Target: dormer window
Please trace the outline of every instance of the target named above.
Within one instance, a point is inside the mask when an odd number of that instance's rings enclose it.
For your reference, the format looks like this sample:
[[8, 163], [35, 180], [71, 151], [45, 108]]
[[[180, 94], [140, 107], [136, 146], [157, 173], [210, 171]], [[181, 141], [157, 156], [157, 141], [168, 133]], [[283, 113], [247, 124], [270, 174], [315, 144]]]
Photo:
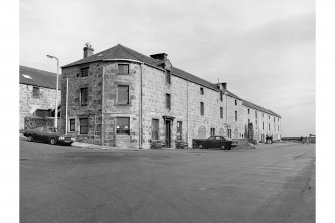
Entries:
[[118, 74], [129, 74], [129, 64], [118, 64]]

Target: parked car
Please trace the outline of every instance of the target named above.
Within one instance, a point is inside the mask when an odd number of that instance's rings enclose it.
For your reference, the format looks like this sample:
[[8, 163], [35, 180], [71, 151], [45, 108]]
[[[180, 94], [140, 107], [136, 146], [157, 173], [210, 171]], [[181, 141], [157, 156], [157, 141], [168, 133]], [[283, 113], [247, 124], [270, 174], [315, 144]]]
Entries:
[[226, 139], [225, 137], [221, 136], [212, 136], [207, 139], [194, 139], [193, 142], [193, 147], [196, 148], [203, 149], [216, 148], [226, 150], [230, 150], [232, 146], [232, 140]]
[[75, 143], [75, 138], [68, 135], [65, 135], [57, 131], [57, 128], [53, 127], [38, 127], [34, 129], [26, 129], [23, 131], [23, 135], [27, 137], [29, 142], [36, 141], [40, 141], [47, 142], [53, 145], [58, 144], [56, 143], [60, 144], [71, 145], [74, 141]]

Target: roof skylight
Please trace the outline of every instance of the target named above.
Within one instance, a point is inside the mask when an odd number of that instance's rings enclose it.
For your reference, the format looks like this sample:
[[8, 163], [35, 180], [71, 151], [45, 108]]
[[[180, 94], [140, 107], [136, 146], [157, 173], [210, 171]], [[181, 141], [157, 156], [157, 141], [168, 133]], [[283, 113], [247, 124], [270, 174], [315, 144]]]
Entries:
[[25, 74], [22, 74], [22, 76], [28, 79], [32, 79], [29, 75]]

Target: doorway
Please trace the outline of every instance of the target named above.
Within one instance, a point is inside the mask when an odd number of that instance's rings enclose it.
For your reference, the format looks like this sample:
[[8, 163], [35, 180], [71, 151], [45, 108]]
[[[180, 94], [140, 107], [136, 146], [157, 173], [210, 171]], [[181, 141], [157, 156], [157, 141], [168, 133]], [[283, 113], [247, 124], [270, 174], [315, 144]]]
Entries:
[[171, 120], [167, 119], [165, 121], [165, 142], [166, 148], [171, 148]]

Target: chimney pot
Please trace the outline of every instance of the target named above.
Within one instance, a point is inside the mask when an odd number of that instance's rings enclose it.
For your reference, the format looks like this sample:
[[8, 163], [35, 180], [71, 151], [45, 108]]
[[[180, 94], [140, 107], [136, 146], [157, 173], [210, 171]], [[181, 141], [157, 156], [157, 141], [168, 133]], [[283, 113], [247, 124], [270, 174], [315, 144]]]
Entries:
[[85, 47], [83, 49], [83, 58], [86, 58], [94, 54], [94, 50], [89, 42], [88, 41], [85, 45]]

